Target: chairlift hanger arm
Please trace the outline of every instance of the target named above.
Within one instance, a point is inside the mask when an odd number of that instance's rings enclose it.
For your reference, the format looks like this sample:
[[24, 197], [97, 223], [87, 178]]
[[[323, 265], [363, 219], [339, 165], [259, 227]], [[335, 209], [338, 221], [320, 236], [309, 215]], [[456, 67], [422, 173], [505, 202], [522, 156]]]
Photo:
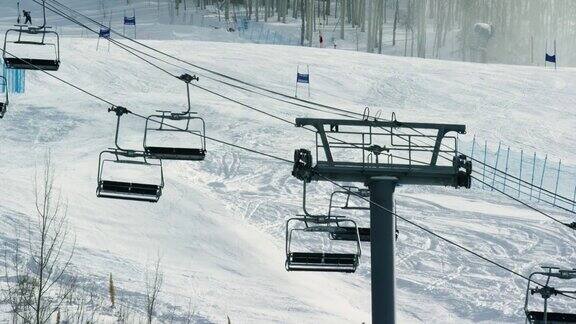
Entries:
[[42, 0], [42, 4], [43, 20], [43, 25], [37, 28], [41, 29], [45, 28], [47, 24], [46, 21], [46, 7], [45, 0]]
[[184, 81], [186, 85], [187, 97], [187, 110], [181, 113], [173, 113], [173, 115], [181, 115], [183, 116], [191, 113], [191, 100], [190, 87], [190, 83], [193, 81], [199, 81], [199, 77], [195, 75], [191, 75], [187, 73], [186, 73], [177, 77], [177, 79]]
[[330, 199], [328, 210], [329, 215], [331, 215], [334, 204], [335, 196], [339, 194], [347, 196], [346, 197], [345, 205], [340, 209], [350, 209], [365, 210], [370, 208], [362, 207], [350, 207], [349, 205], [351, 197], [357, 197], [361, 198], [367, 196], [362, 196], [363, 189], [353, 186], [345, 186], [348, 190], [337, 190], [332, 192]]
[[309, 219], [312, 218], [326, 218], [326, 216], [320, 215], [313, 215], [308, 212], [307, 209], [306, 205], [307, 199], [306, 200], [307, 194], [307, 185], [306, 181], [303, 181], [303, 193], [302, 206], [304, 214], [304, 217]]
[[373, 120], [334, 119], [303, 118], [302, 118], [296, 118], [296, 127], [311, 126], [315, 127], [318, 131], [326, 125], [351, 126], [355, 126], [397, 128], [431, 129], [432, 130], [443, 130], [445, 134], [449, 132], [454, 131], [460, 134], [466, 134], [466, 126], [458, 124], [442, 124], [428, 123], [406, 122], [393, 121]]
[[108, 112], [115, 112], [117, 119], [115, 135], [115, 146], [116, 146], [115, 150], [125, 152], [136, 152], [135, 150], [131, 150], [123, 149], [119, 144], [120, 119], [124, 114], [128, 114], [131, 113], [127, 108], [120, 106], [113, 106], [108, 109]]

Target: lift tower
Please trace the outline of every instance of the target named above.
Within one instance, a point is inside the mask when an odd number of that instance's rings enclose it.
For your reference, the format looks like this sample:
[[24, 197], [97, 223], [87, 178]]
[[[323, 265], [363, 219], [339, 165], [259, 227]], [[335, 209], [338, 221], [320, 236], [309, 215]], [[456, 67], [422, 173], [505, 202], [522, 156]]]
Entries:
[[305, 182], [318, 181], [336, 181], [352, 183], [362, 183], [370, 188], [370, 226], [371, 262], [372, 324], [395, 324], [395, 223], [393, 215], [393, 194], [397, 185], [422, 185], [445, 186], [470, 188], [472, 164], [464, 155], [458, 155], [456, 135], [465, 133], [465, 125], [400, 122], [396, 120], [386, 121], [365, 119], [361, 120], [296, 118], [296, 127], [312, 126], [316, 131], [316, 143], [315, 147], [316, 165], [313, 165], [312, 151], [304, 149], [295, 150], [293, 176]]

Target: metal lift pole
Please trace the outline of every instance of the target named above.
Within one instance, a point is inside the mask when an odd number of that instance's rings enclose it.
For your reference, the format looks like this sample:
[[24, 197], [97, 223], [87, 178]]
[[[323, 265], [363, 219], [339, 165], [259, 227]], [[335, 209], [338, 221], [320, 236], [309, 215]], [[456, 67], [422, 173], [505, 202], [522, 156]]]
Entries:
[[395, 210], [393, 197], [396, 186], [398, 182], [398, 178], [383, 176], [371, 178], [367, 184], [370, 189], [370, 198], [371, 202], [370, 206], [371, 252], [371, 284], [372, 306], [372, 324], [394, 324], [396, 319], [395, 310], [395, 221], [391, 211]]
[[[443, 150], [441, 147], [443, 139], [456, 137], [446, 137], [448, 133], [466, 134], [466, 125], [448, 124], [418, 123], [364, 119], [360, 120], [337, 119], [296, 118], [296, 127], [310, 126], [316, 128], [316, 165], [313, 165], [312, 152], [306, 149], [296, 150], [292, 175], [303, 181], [335, 181], [366, 184], [370, 190], [370, 216], [372, 320], [372, 324], [392, 324], [396, 323], [395, 308], [395, 224], [393, 195], [397, 184], [410, 185], [447, 186], [458, 188], [470, 188], [471, 184], [472, 163], [466, 156], [458, 154], [457, 150]], [[366, 152], [374, 152], [407, 155], [405, 163], [379, 162], [374, 163], [366, 158]], [[435, 140], [434, 146], [412, 146], [412, 137], [423, 139]], [[453, 154], [452, 163], [437, 163], [441, 153]], [[424, 162], [412, 160], [413, 153], [429, 155], [431, 160]], [[349, 143], [337, 137], [345, 136], [348, 140], [353, 135], [362, 140], [357, 143]], [[394, 136], [398, 136], [409, 144], [393, 143]], [[361, 151], [354, 157], [354, 150]], [[431, 134], [426, 135], [423, 131]]]

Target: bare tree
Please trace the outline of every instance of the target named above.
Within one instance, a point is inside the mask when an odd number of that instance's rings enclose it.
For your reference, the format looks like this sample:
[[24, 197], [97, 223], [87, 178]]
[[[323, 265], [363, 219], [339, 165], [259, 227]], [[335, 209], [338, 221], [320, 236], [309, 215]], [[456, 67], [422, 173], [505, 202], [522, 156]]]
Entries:
[[153, 266], [153, 269], [148, 269], [145, 276], [146, 286], [146, 305], [147, 323], [151, 324], [152, 320], [155, 315], [155, 309], [157, 305], [158, 300], [158, 296], [161, 290], [163, 283], [164, 275], [161, 268], [161, 258], [162, 257], [158, 256]]
[[183, 323], [187, 324], [191, 324], [192, 323], [196, 312], [195, 307], [192, 302], [192, 298], [188, 298], [188, 303], [186, 311], [184, 315], [184, 319]]
[[6, 248], [4, 257], [5, 275], [7, 283], [7, 287], [4, 291], [4, 300], [9, 304], [13, 317], [13, 322], [17, 323], [19, 319], [25, 323], [32, 323], [34, 316], [32, 307], [35, 294], [34, 294], [37, 284], [36, 280], [25, 271], [26, 263], [22, 256], [20, 236], [18, 232], [16, 235], [17, 238], [14, 244], [12, 253], [8, 254], [8, 247]]
[[400, 9], [399, 4], [399, 0], [396, 0], [395, 11], [394, 15], [393, 30], [393, 36], [392, 45], [395, 46], [396, 46], [396, 36], [398, 23], [399, 17], [399, 11]]
[[300, 41], [300, 45], [303, 46], [304, 44], [305, 35], [306, 21], [305, 8], [306, 4], [305, 1], [307, 0], [300, 0], [301, 23]]
[[69, 272], [75, 248], [75, 241], [68, 248], [67, 244], [70, 234], [66, 214], [66, 206], [62, 202], [60, 194], [54, 185], [55, 173], [49, 151], [45, 157], [41, 173], [35, 172], [34, 187], [36, 214], [36, 220], [30, 220], [28, 231], [28, 251], [23, 252], [18, 241], [11, 257], [6, 254], [6, 277], [12, 279], [7, 281], [8, 287], [5, 291], [15, 317], [19, 318], [26, 323], [32, 323], [41, 324], [50, 322], [53, 315], [58, 312], [60, 308], [67, 298], [76, 288], [76, 279]]
[[346, 0], [341, 0], [340, 19], [340, 37], [341, 39], [345, 39], [345, 31], [344, 26], [345, 28], [346, 7]]
[[116, 297], [116, 292], [113, 280], [112, 273], [110, 273], [109, 278], [109, 288], [108, 286], [109, 293], [109, 297], [112, 309], [113, 308], [115, 307]]

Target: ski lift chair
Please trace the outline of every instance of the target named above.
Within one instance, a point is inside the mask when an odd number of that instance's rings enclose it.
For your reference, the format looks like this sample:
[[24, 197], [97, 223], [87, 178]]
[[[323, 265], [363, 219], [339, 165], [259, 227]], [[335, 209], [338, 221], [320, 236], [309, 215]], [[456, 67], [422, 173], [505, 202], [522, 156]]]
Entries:
[[[543, 266], [544, 271], [539, 271], [532, 273], [529, 277], [526, 293], [524, 310], [526, 315], [526, 322], [533, 324], [572, 324], [576, 323], [576, 314], [571, 313], [551, 312], [548, 311], [548, 299], [554, 296], [574, 297], [576, 295], [576, 291], [572, 290], [562, 290], [549, 286], [551, 279], [567, 280], [576, 279], [576, 269], [568, 270], [561, 270], [560, 268], [547, 266]], [[543, 311], [533, 311], [529, 310], [529, 297], [537, 294], [540, 294], [544, 301]], [[540, 284], [533, 280], [534, 276], [538, 276], [547, 279], [544, 285]]]
[[[206, 130], [205, 122], [202, 118], [193, 116], [194, 112], [191, 112], [191, 103], [189, 85], [191, 81], [198, 80], [198, 77], [185, 74], [178, 78], [185, 82], [187, 87], [188, 109], [180, 113], [175, 113], [168, 111], [157, 111], [162, 114], [151, 115], [147, 118], [146, 122], [143, 147], [145, 152], [153, 158], [171, 160], [201, 161], [205, 159], [206, 153], [206, 140], [205, 136]], [[195, 147], [179, 147], [167, 145], [151, 144], [150, 138], [152, 134], [179, 134], [190, 133], [199, 137], [199, 144]], [[167, 121], [172, 121], [176, 122], [181, 121], [185, 122], [185, 127], [175, 127], [175, 125], [167, 125]], [[191, 126], [194, 121], [199, 122], [199, 126], [195, 128]]]
[[[99, 166], [96, 191], [97, 197], [130, 200], [153, 202], [157, 202], [161, 196], [164, 183], [162, 160], [155, 163], [149, 161], [150, 155], [143, 151], [127, 150], [120, 147], [118, 139], [119, 138], [120, 120], [121, 116], [129, 112], [125, 107], [112, 107], [108, 111], [114, 111], [117, 116], [115, 143], [116, 147], [101, 152], [99, 158]], [[141, 170], [155, 168], [160, 170], [159, 183], [148, 183], [128, 181], [121, 179], [113, 179], [104, 173], [109, 164], [124, 166], [137, 167]]]
[[[359, 259], [361, 255], [361, 249], [357, 224], [353, 221], [342, 216], [326, 215], [313, 215], [308, 212], [306, 206], [306, 182], [303, 182], [303, 207], [304, 215], [294, 218], [289, 219], [286, 224], [286, 259], [285, 266], [288, 271], [309, 271], [332, 272], [342, 272], [351, 273], [355, 271], [359, 263]], [[349, 223], [351, 227], [356, 229], [355, 249], [355, 253], [336, 253], [314, 252], [293, 252], [291, 248], [293, 233], [298, 232], [325, 234], [331, 235], [335, 233], [341, 233], [345, 230], [346, 226], [340, 226], [341, 223]], [[291, 223], [299, 223], [304, 225], [300, 227], [291, 227]]]
[[[336, 224], [340, 230], [330, 233], [330, 238], [333, 240], [348, 241], [356, 241], [359, 234], [361, 242], [370, 242], [370, 227], [364, 227], [342, 226], [338, 221]], [[331, 194], [329, 208], [329, 215], [331, 215], [334, 207], [334, 197], [339, 194], [346, 195], [345, 205], [339, 208], [347, 210], [370, 210], [370, 207], [358, 206], [354, 206], [350, 205], [350, 200], [352, 196], [356, 197], [369, 198], [370, 194], [369, 190], [351, 186], [344, 186], [345, 190], [335, 191]]]
[[0, 81], [2, 82], [0, 86], [4, 88], [5, 92], [5, 94], [4, 101], [0, 101], [0, 120], [5, 115], [9, 102], [9, 92], [7, 80], [4, 76], [0, 76]]
[[[199, 117], [193, 117], [191, 112], [183, 113], [172, 113], [168, 111], [158, 111], [162, 114], [151, 115], [146, 120], [144, 139], [144, 151], [152, 157], [157, 159], [174, 160], [199, 161], [204, 160], [206, 155], [205, 128], [205, 123], [203, 119]], [[168, 145], [162, 146], [155, 144], [150, 144], [150, 135], [155, 134], [160, 134], [163, 133], [169, 133], [176, 134], [191, 133], [199, 136], [199, 144], [195, 147], [177, 147]], [[178, 128], [173, 125], [165, 125], [170, 121], [185, 121], [186, 127]], [[202, 126], [198, 129], [192, 129], [190, 126], [192, 121], [199, 121]]]
[[[4, 63], [7, 69], [37, 70], [52, 71], [57, 71], [60, 66], [60, 54], [59, 35], [55, 31], [47, 30], [52, 27], [45, 26], [35, 27], [23, 25], [16, 25], [17, 29], [8, 29], [5, 34], [3, 50], [3, 57]], [[53, 48], [54, 52], [52, 58], [36, 58], [27, 53], [25, 57], [18, 57], [7, 53], [9, 45], [24, 46], [30, 49], [42, 48], [47, 46]], [[52, 34], [54, 37], [54, 41], [50, 42], [46, 38]], [[22, 37], [30, 36], [32, 39], [25, 39]]]
[[[138, 151], [130, 151], [114, 149], [110, 149], [100, 153], [99, 164], [97, 193], [97, 197], [105, 198], [129, 200], [152, 202], [157, 202], [161, 196], [164, 185], [162, 166], [161, 160], [157, 163], [152, 163], [147, 160], [147, 156], [144, 152]], [[160, 183], [155, 184], [147, 183], [133, 182], [122, 180], [112, 180], [104, 175], [104, 171], [108, 163], [121, 164], [128, 164], [132, 166], [137, 166], [145, 168], [160, 168]]]
[[[15, 25], [16, 28], [8, 29], [5, 34], [3, 50], [3, 58], [6, 68], [11, 69], [33, 70], [54, 71], [58, 71], [60, 64], [60, 51], [59, 34], [54, 31], [48, 30], [52, 28], [47, 26], [45, 0], [42, 1], [43, 19], [43, 24], [40, 26], [31, 26], [19, 24]], [[54, 55], [50, 58], [43, 58], [33, 57], [29, 54], [15, 56], [7, 53], [8, 44], [27, 47], [31, 49], [38, 49], [46, 47], [50, 47], [54, 49]], [[53, 41], [48, 41], [46, 37], [51, 35], [55, 37]], [[17, 37], [10, 37], [16, 33]]]
[[[327, 253], [322, 251], [316, 252], [296, 252], [291, 250], [293, 235], [296, 232], [305, 232], [322, 234], [325, 233], [331, 234], [340, 231], [341, 227], [334, 225], [338, 222], [348, 222], [357, 227], [354, 221], [346, 219], [300, 217], [298, 218], [292, 218], [287, 221], [286, 228], [286, 259], [285, 266], [288, 271], [304, 271], [327, 272], [338, 272], [351, 273], [355, 272], [358, 265], [361, 254], [360, 239], [355, 240], [355, 253]], [[297, 221], [305, 226], [297, 227], [291, 227], [291, 223], [296, 223]]]

